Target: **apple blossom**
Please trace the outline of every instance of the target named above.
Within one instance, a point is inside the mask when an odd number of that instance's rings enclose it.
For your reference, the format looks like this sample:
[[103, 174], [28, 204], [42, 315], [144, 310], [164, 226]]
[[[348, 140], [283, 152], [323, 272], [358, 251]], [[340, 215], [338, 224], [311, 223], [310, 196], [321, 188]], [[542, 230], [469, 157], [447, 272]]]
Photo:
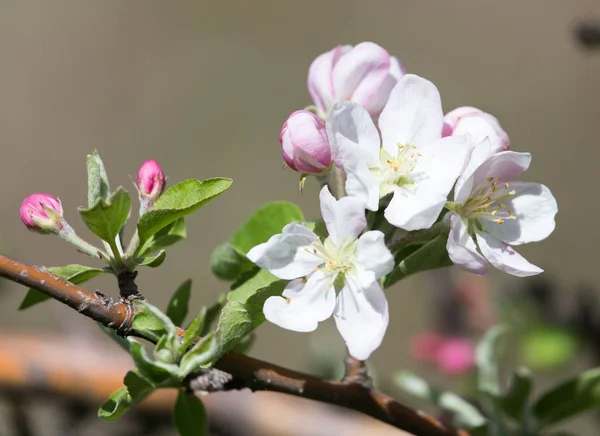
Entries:
[[360, 104], [374, 117], [378, 116], [384, 106], [393, 87], [404, 74], [404, 69], [398, 59], [389, 55], [387, 51], [378, 45], [370, 42], [364, 42], [353, 47], [349, 45], [339, 46], [317, 57], [310, 66], [308, 77], [308, 89], [321, 117], [324, 118], [330, 107], [335, 103], [349, 100]]
[[346, 197], [336, 201], [326, 186], [320, 192], [321, 211], [329, 236], [323, 241], [312, 231], [302, 225], [293, 223], [285, 226], [282, 232], [250, 250], [246, 257], [279, 278], [292, 280], [286, 287], [281, 297], [271, 297], [266, 300], [263, 310], [267, 320], [286, 329], [302, 332], [314, 331], [320, 322], [333, 315], [338, 329], [345, 341], [351, 355], [363, 361], [380, 345], [387, 327], [389, 318], [387, 301], [378, 280], [393, 269], [394, 259], [385, 245], [383, 232], [369, 231], [359, 236], [366, 226], [364, 205], [358, 198]]
[[542, 184], [526, 182], [515, 182], [514, 179], [528, 168], [531, 160], [530, 154], [507, 151], [496, 153], [490, 139], [486, 139], [475, 147], [468, 165], [464, 172], [457, 181], [454, 193], [454, 202], [448, 202], [447, 207], [453, 212], [450, 217], [450, 231], [447, 247], [450, 258], [459, 267], [481, 275], [488, 271], [488, 261], [495, 267], [515, 276], [528, 276], [541, 273], [542, 269], [530, 263], [516, 252], [511, 246], [544, 239], [554, 230], [555, 224], [554, 218], [557, 212], [557, 204], [549, 189]]
[[350, 102], [335, 104], [327, 118], [327, 129], [335, 163], [346, 171], [346, 192], [363, 200], [369, 210], [378, 211], [380, 198], [393, 193], [393, 197], [385, 212], [385, 217], [392, 225], [408, 230], [428, 229], [436, 221], [459, 174], [463, 168], [470, 149], [467, 137], [457, 136], [442, 138], [443, 116], [440, 95], [434, 84], [416, 75], [405, 75], [393, 90], [378, 122], [381, 138], [377, 128], [366, 111], [357, 104]]
[[58, 233], [62, 227], [63, 215], [62, 205], [59, 199], [48, 194], [38, 193], [31, 195], [24, 199], [20, 208], [20, 216], [22, 221], [28, 229], [44, 234], [53, 233]]
[[283, 157], [287, 165], [295, 171], [306, 174], [318, 174], [327, 170], [331, 163], [331, 153], [324, 123], [321, 119], [311, 112], [303, 110], [292, 113], [283, 125], [280, 135], [280, 142], [282, 146], [282, 151]]
[[510, 145], [510, 140], [507, 133], [503, 130], [498, 120], [490, 114], [476, 108], [467, 106], [455, 109], [444, 116], [444, 122], [442, 136], [471, 134], [471, 139], [473, 144], [478, 144], [487, 137], [490, 139], [493, 148], [495, 152], [505, 151], [509, 149]]
[[142, 215], [151, 208], [163, 192], [166, 185], [165, 176], [159, 164], [154, 160], [146, 160], [141, 166], [137, 173], [136, 186], [138, 190], [140, 201], [140, 215]]

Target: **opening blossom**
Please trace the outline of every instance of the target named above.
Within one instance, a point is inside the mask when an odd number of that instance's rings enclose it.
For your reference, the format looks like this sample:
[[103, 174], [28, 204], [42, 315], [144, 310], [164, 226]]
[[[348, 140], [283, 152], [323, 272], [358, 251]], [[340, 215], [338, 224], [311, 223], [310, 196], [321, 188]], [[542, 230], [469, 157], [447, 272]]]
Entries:
[[351, 355], [364, 361], [381, 343], [389, 321], [388, 306], [383, 290], [377, 280], [390, 272], [394, 266], [394, 260], [384, 241], [384, 234], [379, 231], [368, 231], [358, 237], [366, 227], [364, 203], [355, 197], [346, 197], [336, 200], [325, 186], [320, 193], [321, 211], [329, 236], [323, 241], [312, 231], [299, 224], [287, 224], [282, 232], [250, 250], [247, 257], [255, 263], [280, 278], [291, 280], [280, 297], [271, 297], [265, 301], [263, 310], [267, 320], [286, 329], [302, 332], [314, 331], [320, 322], [333, 315], [338, 329], [345, 341]]
[[44, 234], [51, 233], [58, 233], [62, 227], [63, 215], [63, 210], [62, 205], [59, 199], [48, 194], [36, 193], [25, 198], [20, 208], [20, 216], [22, 221], [28, 229]]
[[306, 174], [318, 174], [328, 169], [331, 163], [331, 153], [324, 123], [320, 118], [311, 112], [303, 110], [292, 113], [283, 126], [280, 135], [280, 142], [282, 146], [282, 151], [283, 157], [287, 165], [295, 171]]
[[327, 120], [327, 129], [334, 159], [337, 165], [343, 167], [346, 172], [346, 190], [349, 195], [362, 199], [369, 210], [378, 211], [380, 198], [393, 193], [391, 201], [385, 211], [385, 218], [393, 225], [409, 231], [430, 228], [437, 219], [445, 204], [449, 193], [463, 168], [470, 149], [467, 137], [453, 135], [442, 139], [443, 115], [440, 95], [434, 84], [416, 75], [405, 75], [393, 90], [378, 122], [379, 131], [366, 111], [357, 104], [349, 102], [336, 104], [332, 109]]
[[374, 117], [378, 116], [385, 104], [391, 91], [397, 82], [404, 74], [404, 70], [398, 59], [389, 55], [387, 51], [378, 45], [370, 42], [364, 42], [353, 47], [349, 45], [337, 46], [332, 50], [317, 57], [310, 66], [308, 78], [308, 88], [320, 116], [324, 118], [332, 105], [337, 102], [352, 101], [361, 105]]
[[454, 193], [454, 202], [447, 205], [452, 212], [450, 219], [451, 228], [447, 245], [450, 258], [459, 267], [480, 275], [485, 274], [488, 270], [488, 262], [497, 268], [515, 276], [532, 276], [544, 271], [530, 263], [516, 252], [511, 246], [545, 239], [554, 229], [557, 204], [549, 189], [542, 184], [527, 182], [514, 182], [515, 178], [530, 166], [531, 154], [506, 151], [495, 154], [491, 141], [487, 139], [475, 147], [470, 160], [464, 172], [457, 181]]
[[496, 152], [505, 151], [509, 149], [510, 145], [510, 140], [508, 135], [502, 128], [498, 120], [492, 115], [474, 107], [460, 107], [450, 112], [445, 115], [442, 136], [461, 135], [469, 134], [473, 145], [478, 144], [487, 137], [491, 142], [492, 149]]

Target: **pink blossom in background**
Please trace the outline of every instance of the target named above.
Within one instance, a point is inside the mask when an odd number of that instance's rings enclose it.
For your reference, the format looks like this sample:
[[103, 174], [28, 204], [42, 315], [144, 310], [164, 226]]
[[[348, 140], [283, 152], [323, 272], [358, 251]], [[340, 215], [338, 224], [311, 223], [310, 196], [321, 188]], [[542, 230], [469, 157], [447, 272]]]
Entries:
[[414, 335], [410, 343], [410, 351], [413, 358], [419, 362], [428, 363], [434, 363], [436, 360], [437, 352], [442, 342], [443, 338], [435, 332], [429, 331], [424, 331]]
[[474, 348], [470, 341], [462, 338], [449, 338], [443, 340], [438, 347], [436, 355], [436, 363], [440, 371], [449, 375], [461, 375], [471, 370], [474, 365]]

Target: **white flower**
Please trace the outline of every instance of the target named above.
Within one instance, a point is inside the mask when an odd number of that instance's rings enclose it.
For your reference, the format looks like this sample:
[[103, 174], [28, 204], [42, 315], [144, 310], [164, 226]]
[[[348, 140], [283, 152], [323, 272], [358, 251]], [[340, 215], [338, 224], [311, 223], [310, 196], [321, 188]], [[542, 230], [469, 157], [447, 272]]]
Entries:
[[[314, 232], [299, 224], [287, 224], [281, 233], [270, 238], [268, 242], [259, 245], [250, 250], [247, 257], [262, 268], [283, 279], [294, 279], [286, 287], [281, 297], [271, 297], [266, 301], [263, 309], [267, 320], [289, 330], [304, 332], [316, 330], [318, 323], [333, 315], [338, 329], [345, 340], [351, 356], [364, 361], [380, 345], [387, 327], [389, 318], [387, 300], [377, 280], [392, 271], [394, 264], [393, 257], [385, 245], [383, 232], [369, 231], [359, 236], [366, 226], [364, 204], [358, 198], [346, 197], [336, 201], [325, 186], [320, 194], [322, 216], [330, 236], [322, 242]], [[336, 299], [336, 289], [340, 291]]]
[[380, 198], [393, 192], [393, 197], [385, 212], [385, 218], [393, 225], [408, 230], [427, 229], [436, 221], [446, 202], [448, 194], [465, 164], [470, 148], [466, 137], [456, 136], [442, 138], [443, 116], [440, 95], [434, 84], [416, 75], [405, 75], [394, 88], [378, 121], [381, 138], [375, 125], [366, 111], [357, 104], [350, 102], [338, 103], [332, 108], [326, 123], [334, 160], [338, 166], [342, 166], [347, 173], [346, 190], [349, 195], [363, 199], [367, 208], [373, 211], [378, 210]]
[[543, 240], [554, 230], [555, 224], [554, 218], [557, 212], [557, 204], [548, 187], [537, 183], [516, 182], [512, 180], [528, 168], [531, 160], [530, 154], [507, 151], [494, 154], [494, 146], [488, 138], [475, 147], [467, 167], [456, 183], [454, 203], [449, 203], [447, 207], [455, 213], [451, 213], [451, 229], [447, 245], [448, 252], [452, 261], [460, 267], [478, 274], [485, 274], [488, 270], [488, 261], [495, 267], [515, 276], [527, 276], [539, 274], [544, 270], [530, 263], [509, 246]]

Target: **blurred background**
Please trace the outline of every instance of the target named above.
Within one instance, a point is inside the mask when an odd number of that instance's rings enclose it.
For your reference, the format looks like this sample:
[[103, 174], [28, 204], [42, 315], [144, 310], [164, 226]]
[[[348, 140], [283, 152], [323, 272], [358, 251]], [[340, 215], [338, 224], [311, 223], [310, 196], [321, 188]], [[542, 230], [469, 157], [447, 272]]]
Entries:
[[[539, 380], [562, 378], [598, 363], [584, 329], [572, 321], [582, 319], [581, 308], [591, 308], [587, 316], [594, 319], [594, 284], [600, 281], [597, 257], [599, 203], [596, 189], [600, 87], [600, 51], [582, 47], [575, 30], [585, 20], [600, 19], [600, 2], [592, 0], [418, 1], [181, 1], [119, 0], [85, 1], [0, 1], [0, 183], [3, 206], [0, 216], [0, 252], [36, 265], [95, 264], [59, 240], [27, 232], [17, 212], [23, 198], [33, 192], [49, 192], [61, 198], [67, 219], [80, 235], [94, 241], [77, 217], [77, 207], [86, 203], [85, 155], [96, 148], [104, 159], [112, 185], [135, 191], [131, 179], [144, 159], [157, 159], [173, 184], [187, 178], [231, 177], [235, 182], [228, 192], [188, 219], [188, 241], [171, 249], [165, 264], [158, 270], [144, 269], [137, 280], [141, 290], [154, 304], [164, 308], [175, 288], [186, 278], [193, 279], [192, 310], [213, 302], [228, 286], [211, 276], [209, 255], [261, 204], [284, 199], [300, 204], [309, 219], [318, 215], [318, 184], [310, 179], [303, 194], [297, 191], [298, 174], [283, 168], [277, 135], [288, 114], [311, 103], [305, 82], [311, 60], [338, 44], [356, 44], [365, 40], [376, 42], [401, 59], [408, 71], [432, 80], [440, 88], [445, 112], [467, 104], [494, 114], [510, 136], [513, 150], [531, 152], [534, 160], [526, 178], [548, 184], [560, 204], [556, 231], [545, 241], [520, 248], [526, 258], [545, 269], [544, 282], [492, 273], [483, 281], [473, 281], [451, 270], [414, 276], [388, 290], [391, 318], [386, 338], [369, 363], [380, 387], [403, 401], [420, 405], [393, 387], [392, 374], [406, 368], [446, 386], [468, 389], [468, 375], [449, 377], [433, 365], [423, 365], [415, 354], [415, 338], [424, 331], [443, 330], [473, 340], [480, 332], [467, 315], [490, 310], [484, 324], [516, 314], [514, 301], [528, 296], [536, 316], [575, 337], [565, 359], [540, 365]], [[36, 359], [82, 373], [79, 383], [63, 377], [61, 395], [72, 404], [89, 404], [90, 419], [62, 434], [150, 434], [150, 430], [97, 422], [94, 410], [123, 377], [129, 358], [101, 335], [96, 325], [53, 301], [22, 312], [17, 311], [26, 289], [11, 283], [0, 282], [0, 371], [9, 382], [34, 383], [42, 370], [23, 372], [21, 363], [36, 369]], [[398, 434], [363, 417], [345, 415], [309, 402], [263, 393], [254, 395], [244, 392], [214, 394], [207, 403], [218, 434]], [[344, 356], [344, 346], [331, 321], [312, 334], [293, 333], [264, 323], [249, 354], [284, 366], [315, 373], [335, 372], [335, 364]], [[168, 416], [171, 400], [167, 396], [140, 408], [141, 416]], [[116, 281], [102, 276], [85, 287], [117, 296]], [[568, 427], [578, 434], [597, 434], [597, 421], [589, 416]], [[9, 426], [11, 401], [0, 408], [0, 435], [18, 434]], [[36, 418], [52, 423], [31, 434], [48, 434], [58, 415], [40, 412]], [[500, 298], [502, 310], [473, 307], [473, 299], [486, 304]], [[86, 378], [91, 376], [106, 392], [95, 395]], [[464, 319], [447, 320], [448, 310], [464, 314]], [[317, 428], [305, 421], [309, 413], [321, 420]], [[52, 398], [53, 392], [39, 392], [38, 398]], [[544, 306], [550, 294], [557, 304]], [[151, 431], [170, 433], [156, 424]], [[474, 297], [464, 299], [465, 286]], [[21, 396], [13, 385], [11, 398]], [[227, 421], [244, 423], [239, 428]]]

